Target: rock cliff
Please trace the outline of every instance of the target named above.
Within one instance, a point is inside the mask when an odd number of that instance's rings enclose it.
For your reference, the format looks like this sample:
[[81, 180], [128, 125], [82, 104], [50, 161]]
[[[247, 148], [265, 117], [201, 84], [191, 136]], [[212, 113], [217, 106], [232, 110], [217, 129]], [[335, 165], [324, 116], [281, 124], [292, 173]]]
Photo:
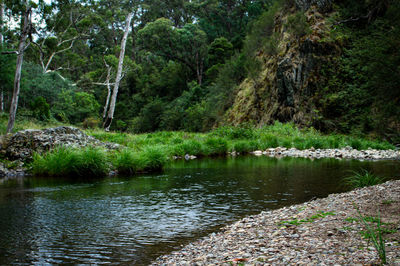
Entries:
[[[247, 79], [240, 85], [233, 105], [226, 115], [226, 121], [235, 125], [249, 121], [259, 125], [268, 124], [275, 120], [286, 121], [291, 121], [301, 125], [310, 125], [316, 115], [313, 100], [321, 74], [321, 67], [334, 56], [340, 53], [340, 47], [334, 42], [329, 40], [329, 33], [331, 25], [327, 19], [333, 14], [330, 0], [296, 0], [296, 5], [287, 10], [282, 11], [276, 14], [274, 32], [278, 38], [278, 51], [274, 54], [268, 54], [261, 51], [258, 57], [262, 64], [262, 71], [256, 79]], [[289, 30], [287, 22], [290, 16], [300, 12], [305, 15], [308, 30], [306, 34], [299, 36]]]

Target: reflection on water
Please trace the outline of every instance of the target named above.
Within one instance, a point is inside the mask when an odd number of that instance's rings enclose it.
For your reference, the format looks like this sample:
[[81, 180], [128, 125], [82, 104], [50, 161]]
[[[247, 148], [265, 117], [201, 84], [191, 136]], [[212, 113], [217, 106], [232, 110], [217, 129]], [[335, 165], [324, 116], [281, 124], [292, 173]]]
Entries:
[[0, 185], [0, 264], [23, 263], [31, 264], [60, 263], [125, 263], [146, 264], [159, 255], [175, 249], [191, 240], [196, 239], [244, 216], [266, 210], [306, 201], [314, 197], [322, 197], [331, 193], [343, 191], [340, 181], [343, 177], [348, 176], [350, 170], [369, 169], [382, 176], [400, 178], [400, 162], [375, 162], [341, 161], [331, 159], [315, 160], [287, 158], [278, 160], [264, 157], [240, 157], [227, 159], [207, 159], [188, 162], [175, 162], [163, 175], [146, 175], [128, 178], [110, 178], [80, 181], [74, 181], [62, 179], [32, 178], [3, 181]]

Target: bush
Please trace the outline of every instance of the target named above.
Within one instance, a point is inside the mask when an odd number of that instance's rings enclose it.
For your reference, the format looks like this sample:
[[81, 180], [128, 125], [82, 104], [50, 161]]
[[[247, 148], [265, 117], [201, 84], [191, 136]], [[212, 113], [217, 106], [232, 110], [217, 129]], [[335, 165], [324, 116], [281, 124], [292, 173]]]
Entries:
[[140, 112], [139, 116], [135, 118], [135, 119], [132, 123], [132, 130], [136, 133], [150, 132], [154, 131], [159, 128], [159, 127], [161, 120], [161, 116], [164, 110], [164, 104], [161, 99], [157, 98], [152, 101], [144, 106]]
[[94, 117], [89, 117], [87, 118], [83, 121], [82, 126], [85, 129], [89, 129], [89, 128], [91, 129], [98, 128], [100, 124], [101, 123], [99, 119]]
[[207, 115], [205, 107], [205, 102], [201, 102], [194, 105], [185, 110], [185, 115], [183, 125], [184, 129], [191, 132], [197, 132], [204, 131], [204, 122], [205, 118]]
[[290, 32], [296, 36], [298, 38], [299, 38], [311, 32], [310, 27], [307, 21], [307, 19], [303, 11], [299, 11], [293, 15], [290, 15], [285, 26], [287, 26]]
[[50, 117], [50, 106], [46, 101], [46, 99], [40, 96], [36, 98], [35, 99], [31, 106], [33, 113], [34, 117], [39, 120], [42, 121], [48, 120]]

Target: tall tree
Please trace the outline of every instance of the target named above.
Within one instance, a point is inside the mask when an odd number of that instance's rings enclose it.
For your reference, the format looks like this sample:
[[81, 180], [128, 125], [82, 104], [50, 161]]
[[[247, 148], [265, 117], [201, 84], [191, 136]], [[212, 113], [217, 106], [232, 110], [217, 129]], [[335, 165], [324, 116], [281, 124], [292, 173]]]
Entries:
[[129, 13], [125, 21], [125, 26], [124, 33], [123, 37], [121, 41], [121, 48], [120, 52], [118, 65], [117, 72], [114, 85], [113, 92], [108, 111], [107, 117], [104, 122], [103, 126], [106, 131], [109, 131], [114, 115], [115, 108], [118, 91], [122, 75], [123, 65], [125, 54], [126, 44], [132, 19], [134, 15], [134, 13]]
[[26, 2], [25, 6], [25, 10], [21, 16], [22, 24], [22, 28], [18, 47], [16, 69], [15, 73], [14, 82], [13, 94], [10, 108], [8, 125], [7, 126], [7, 133], [11, 133], [13, 129], [18, 105], [18, 101], [20, 89], [21, 75], [24, 53], [26, 47], [26, 43], [28, 38], [32, 31], [32, 8], [30, 4]]
[[[5, 10], [3, 1], [1, 1], [0, 4], [0, 50], [3, 50], [3, 44], [4, 40], [3, 33], [3, 22], [4, 8]], [[0, 94], [0, 113], [3, 113], [4, 111], [4, 95], [3, 88], [0, 88], [1, 89]]]

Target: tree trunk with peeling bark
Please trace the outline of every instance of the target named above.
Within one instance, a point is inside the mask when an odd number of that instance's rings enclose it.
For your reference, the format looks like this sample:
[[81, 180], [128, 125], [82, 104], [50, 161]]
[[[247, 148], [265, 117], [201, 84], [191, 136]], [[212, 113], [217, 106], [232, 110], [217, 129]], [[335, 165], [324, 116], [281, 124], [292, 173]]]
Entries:
[[104, 107], [103, 116], [103, 121], [105, 121], [107, 114], [107, 112], [109, 105], [111, 93], [110, 81], [111, 73], [111, 66], [107, 64], [107, 63], [104, 59], [105, 66], [106, 64], [107, 71], [107, 75], [105, 85], [106, 83], [107, 89], [107, 95], [106, 102]]
[[3, 89], [1, 89], [0, 96], [0, 112], [3, 113], [4, 111], [4, 96]]
[[[0, 23], [1, 21], [0, 28], [0, 43], [1, 49], [2, 51], [4, 39], [3, 34], [3, 21], [4, 7], [4, 3], [1, 3], [0, 6]], [[4, 99], [3, 88], [1, 88], [0, 97], [0, 112], [3, 113], [4, 111]]]
[[0, 45], [3, 46], [4, 37], [3, 34], [3, 16], [5, 7], [3, 2], [1, 3], [0, 4], [0, 23], [1, 21], [0, 28]]
[[126, 44], [132, 19], [134, 14], [130, 13], [127, 17], [125, 22], [125, 26], [124, 33], [121, 43], [121, 49], [119, 57], [118, 67], [114, 86], [110, 104], [107, 116], [104, 122], [103, 126], [106, 131], [109, 131], [113, 118], [114, 114], [117, 96], [120, 82], [121, 81], [123, 64], [125, 54]]
[[31, 6], [27, 5], [24, 15], [24, 19], [23, 28], [21, 34], [18, 48], [18, 52], [14, 82], [13, 94], [10, 108], [8, 125], [6, 133], [11, 133], [13, 129], [18, 105], [18, 101], [20, 88], [21, 74], [24, 53], [26, 41], [31, 30]]

